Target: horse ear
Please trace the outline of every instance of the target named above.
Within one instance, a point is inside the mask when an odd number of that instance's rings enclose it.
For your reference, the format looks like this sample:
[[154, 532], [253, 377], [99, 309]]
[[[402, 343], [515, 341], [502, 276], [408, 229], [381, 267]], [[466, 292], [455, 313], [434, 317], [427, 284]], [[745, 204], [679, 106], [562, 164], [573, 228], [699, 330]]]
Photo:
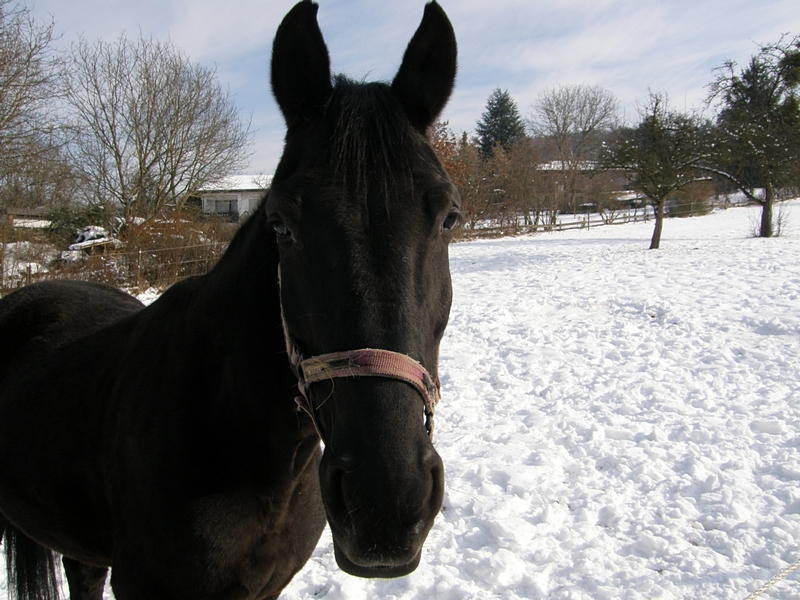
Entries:
[[444, 11], [434, 0], [426, 5], [422, 21], [406, 49], [401, 66], [392, 84], [392, 89], [399, 98], [413, 126], [423, 133], [435, 121], [447, 102], [452, 91], [455, 79], [457, 49], [455, 35], [451, 24]]
[[332, 90], [329, 55], [316, 19], [318, 5], [308, 0], [302, 0], [285, 16], [277, 31], [273, 45], [271, 64], [271, 83], [274, 96], [286, 121], [288, 127], [311, 120], [320, 114]]

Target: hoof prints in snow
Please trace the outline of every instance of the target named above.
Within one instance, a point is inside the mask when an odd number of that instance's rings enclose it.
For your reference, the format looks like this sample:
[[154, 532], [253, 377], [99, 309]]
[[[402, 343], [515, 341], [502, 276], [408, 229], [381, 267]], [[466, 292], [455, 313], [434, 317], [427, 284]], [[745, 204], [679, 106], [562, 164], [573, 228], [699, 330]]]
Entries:
[[[759, 241], [748, 237], [751, 209], [732, 209], [699, 218], [666, 221], [661, 251], [647, 251], [652, 224], [621, 225], [590, 230], [457, 244], [450, 247], [455, 303], [440, 354], [443, 399], [437, 411], [437, 447], [446, 465], [446, 504], [428, 539], [419, 570], [398, 581], [359, 581], [337, 571], [328, 534], [311, 560], [282, 596], [288, 599], [310, 598], [324, 585], [326, 598], [465, 599], [625, 599], [741, 598], [800, 556], [800, 296], [800, 235]], [[800, 599], [800, 573], [776, 586], [774, 597]]]

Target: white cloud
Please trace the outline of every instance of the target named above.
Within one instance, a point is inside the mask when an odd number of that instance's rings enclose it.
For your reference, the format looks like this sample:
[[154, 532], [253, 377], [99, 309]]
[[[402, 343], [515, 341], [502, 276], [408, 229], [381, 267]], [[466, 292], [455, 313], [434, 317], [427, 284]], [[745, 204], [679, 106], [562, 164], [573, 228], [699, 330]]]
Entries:
[[[669, 93], [675, 106], [698, 106], [705, 97], [705, 85], [712, 79], [712, 68], [729, 58], [742, 62], [757, 50], [756, 43], [773, 42], [784, 32], [800, 33], [800, 15], [795, 0], [700, 0], [693, 2], [673, 0], [548, 0], [440, 0], [453, 23], [459, 42], [459, 72], [457, 88], [444, 115], [455, 129], [471, 131], [494, 87], [508, 88], [525, 116], [541, 91], [561, 83], [585, 83], [607, 87], [617, 95], [629, 116], [634, 113], [633, 102], [646, 99], [648, 88]], [[167, 37], [195, 60], [218, 67], [219, 80], [230, 88], [244, 114], [253, 113], [253, 123], [259, 130], [253, 169], [271, 173], [278, 160], [284, 125], [268, 89], [270, 46], [278, 24], [295, 0], [230, 0], [223, 4], [206, 0], [142, 0], [136, 4], [120, 0], [71, 0], [67, 10], [63, 0], [38, 0], [33, 7], [36, 15], [53, 14], [66, 44], [83, 31], [87, 38], [115, 39], [121, 31]], [[404, 50], [422, 16], [424, 2], [372, 2], [368, 0], [320, 0], [318, 20], [330, 50], [333, 70], [358, 78], [391, 80], [398, 67]]]

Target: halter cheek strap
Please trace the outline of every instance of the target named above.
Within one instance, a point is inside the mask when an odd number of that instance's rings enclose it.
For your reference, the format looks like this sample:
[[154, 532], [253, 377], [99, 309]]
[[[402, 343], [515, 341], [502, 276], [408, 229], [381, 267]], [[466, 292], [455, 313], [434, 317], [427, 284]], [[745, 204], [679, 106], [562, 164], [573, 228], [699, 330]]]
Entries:
[[[433, 378], [421, 363], [405, 354], [383, 349], [361, 349], [320, 355], [306, 359], [292, 339], [288, 329], [281, 304], [281, 315], [287, 351], [292, 368], [298, 380], [298, 388], [301, 395], [295, 398], [298, 407], [309, 415], [320, 437], [321, 433], [309, 392], [309, 386], [316, 382], [338, 378], [368, 376], [389, 378], [403, 381], [413, 386], [419, 393], [424, 403], [425, 425], [429, 438], [433, 439], [435, 405], [440, 401], [440, 384], [438, 378]], [[278, 272], [280, 284], [280, 266]]]

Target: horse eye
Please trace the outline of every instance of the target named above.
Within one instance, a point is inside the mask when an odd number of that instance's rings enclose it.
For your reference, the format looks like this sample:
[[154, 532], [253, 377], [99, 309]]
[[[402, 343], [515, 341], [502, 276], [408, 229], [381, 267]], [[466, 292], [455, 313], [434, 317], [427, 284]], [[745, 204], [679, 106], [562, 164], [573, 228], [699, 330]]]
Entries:
[[449, 213], [444, 222], [442, 226], [443, 230], [452, 231], [459, 221], [460, 215], [459, 213], [454, 211], [454, 212]]
[[273, 229], [279, 237], [284, 238], [291, 237], [291, 232], [287, 226], [280, 221], [275, 221], [271, 224]]

